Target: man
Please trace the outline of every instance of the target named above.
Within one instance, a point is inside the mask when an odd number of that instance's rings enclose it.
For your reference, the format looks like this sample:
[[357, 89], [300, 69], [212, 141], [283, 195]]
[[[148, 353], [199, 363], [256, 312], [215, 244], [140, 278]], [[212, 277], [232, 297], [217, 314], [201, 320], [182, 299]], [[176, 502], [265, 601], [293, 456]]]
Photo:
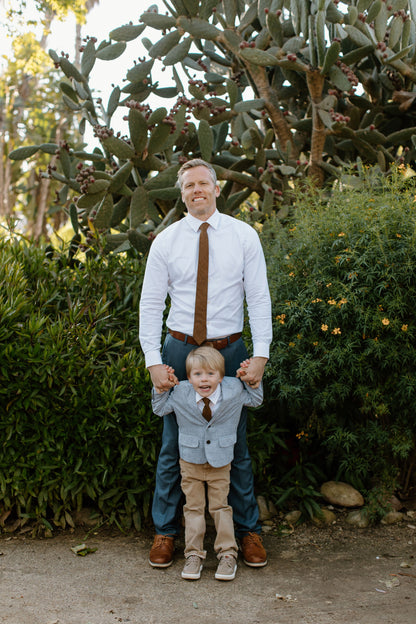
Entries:
[[[225, 375], [235, 376], [241, 362], [247, 358], [247, 351], [241, 336], [244, 320], [244, 297], [247, 303], [253, 344], [253, 355], [245, 372], [244, 381], [256, 388], [260, 385], [269, 353], [269, 347], [272, 337], [271, 308], [264, 257], [257, 234], [248, 224], [218, 212], [216, 202], [220, 190], [213, 167], [199, 158], [184, 163], [178, 174], [178, 182], [188, 213], [184, 218], [168, 227], [157, 236], [150, 250], [142, 290], [140, 305], [140, 341], [153, 385], [159, 393], [168, 390], [176, 383], [163, 364], [171, 366], [179, 380], [186, 380], [185, 361], [188, 353], [198, 345], [207, 343], [220, 350], [225, 360]], [[158, 461], [152, 511], [156, 534], [148, 562], [155, 567], [167, 567], [173, 562], [174, 538], [178, 535], [181, 516], [181, 498], [177, 423], [173, 414], [165, 415], [161, 449]], [[247, 414], [243, 409], [238, 429], [231, 472], [229, 503], [232, 507], [237, 537], [240, 541], [244, 562], [251, 567], [261, 567], [267, 564], [267, 556], [261, 541], [258, 509], [254, 494], [252, 467], [246, 441]], [[200, 316], [197, 291], [198, 258], [202, 253], [199, 247], [203, 234], [201, 226], [208, 236], [209, 258], [209, 271], [204, 333], [205, 339], [195, 338], [196, 317]], [[167, 294], [171, 304], [166, 324], [168, 331], [161, 355], [161, 335]]]

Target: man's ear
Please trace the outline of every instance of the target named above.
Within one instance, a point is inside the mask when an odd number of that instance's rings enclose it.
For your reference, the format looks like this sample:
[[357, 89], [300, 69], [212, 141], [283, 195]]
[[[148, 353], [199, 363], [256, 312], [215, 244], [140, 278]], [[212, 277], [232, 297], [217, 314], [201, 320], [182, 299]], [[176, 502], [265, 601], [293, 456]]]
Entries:
[[216, 198], [217, 197], [219, 197], [221, 190], [218, 184], [216, 184], [215, 191]]

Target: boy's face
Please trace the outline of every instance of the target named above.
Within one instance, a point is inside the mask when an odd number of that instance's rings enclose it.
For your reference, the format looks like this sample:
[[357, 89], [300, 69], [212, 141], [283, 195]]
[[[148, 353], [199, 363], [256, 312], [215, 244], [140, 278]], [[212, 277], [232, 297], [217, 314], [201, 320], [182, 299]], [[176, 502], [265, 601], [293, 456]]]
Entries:
[[209, 397], [216, 389], [219, 383], [221, 382], [223, 378], [219, 372], [210, 368], [195, 367], [191, 369], [188, 378], [195, 391], [203, 397]]

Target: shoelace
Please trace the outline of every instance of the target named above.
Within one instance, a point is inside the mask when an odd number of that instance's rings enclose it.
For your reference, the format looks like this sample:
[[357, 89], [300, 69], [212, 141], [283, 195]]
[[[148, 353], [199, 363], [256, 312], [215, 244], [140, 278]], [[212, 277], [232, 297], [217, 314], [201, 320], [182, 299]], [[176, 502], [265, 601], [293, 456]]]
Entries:
[[161, 536], [158, 541], [156, 545], [155, 544], [155, 548], [160, 548], [166, 544], [164, 543], [168, 541], [168, 540], [167, 536]]
[[221, 560], [220, 565], [227, 568], [231, 571], [232, 570], [234, 570], [234, 566], [235, 564], [233, 559], [231, 556], [227, 556], [225, 555]]
[[247, 542], [252, 543], [256, 543], [260, 542], [261, 544], [261, 538], [255, 533], [248, 533], [245, 537]]
[[185, 567], [193, 567], [194, 563], [200, 564], [200, 558], [196, 555], [190, 555], [186, 560]]

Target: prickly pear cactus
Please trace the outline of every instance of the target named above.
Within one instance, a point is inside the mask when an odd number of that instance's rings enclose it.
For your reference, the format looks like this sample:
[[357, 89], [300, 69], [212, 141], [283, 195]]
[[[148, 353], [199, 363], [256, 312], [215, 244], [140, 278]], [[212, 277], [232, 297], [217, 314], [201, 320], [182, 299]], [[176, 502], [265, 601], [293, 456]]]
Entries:
[[[293, 180], [309, 174], [319, 186], [341, 173], [344, 165], [362, 161], [376, 166], [387, 173], [393, 161], [411, 162], [415, 156], [416, 140], [415, 89], [416, 0], [200, 0], [171, 0], [163, 14], [156, 4], [149, 7], [137, 22], [112, 29], [108, 40], [100, 43], [89, 37], [83, 47], [80, 67], [51, 51], [50, 56], [66, 77], [62, 84], [63, 100], [80, 119], [80, 133], [90, 123], [101, 146], [90, 153], [77, 151], [66, 145], [41, 145], [11, 154], [12, 159], [28, 158], [38, 149], [59, 154], [60, 170], [52, 168], [46, 173], [64, 183], [59, 197], [68, 210], [76, 235], [82, 234], [82, 244], [105, 252], [135, 249], [145, 254], [154, 236], [171, 221], [180, 218], [184, 210], [175, 181], [181, 163], [198, 156], [214, 164], [222, 187], [218, 208], [235, 215], [244, 203], [258, 220], [274, 211], [284, 220], [290, 205], [290, 188]], [[106, 106], [91, 93], [88, 80], [97, 59], [112, 61], [140, 37], [147, 53], [128, 70], [123, 86], [114, 88]], [[124, 111], [125, 130], [118, 132], [111, 127], [113, 115], [120, 106]], [[167, 99], [167, 106], [154, 109], [148, 104], [153, 94]]]

